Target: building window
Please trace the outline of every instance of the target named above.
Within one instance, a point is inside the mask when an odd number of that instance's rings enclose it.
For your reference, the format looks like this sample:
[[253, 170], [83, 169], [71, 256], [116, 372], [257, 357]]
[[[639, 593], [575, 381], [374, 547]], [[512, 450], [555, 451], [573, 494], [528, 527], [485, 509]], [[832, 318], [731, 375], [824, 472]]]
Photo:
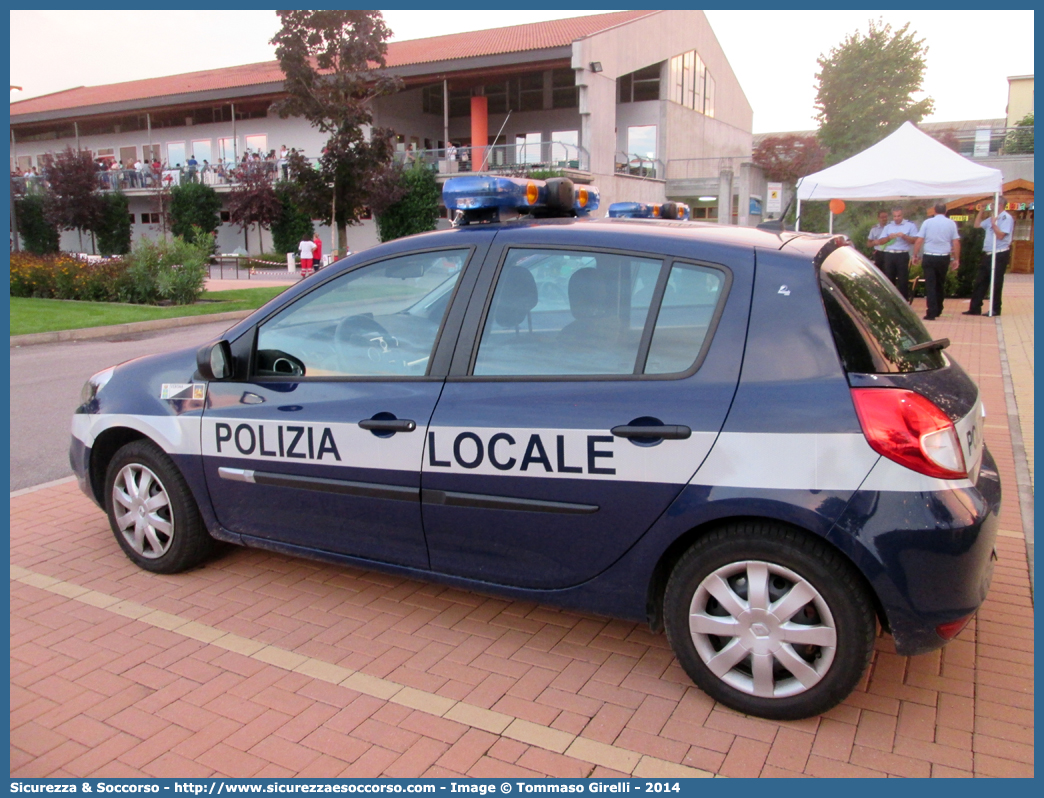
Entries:
[[551, 160], [557, 165], [564, 165], [573, 168], [579, 168], [578, 140], [578, 130], [569, 130], [567, 131], [554, 131], [551, 135]]
[[441, 116], [443, 113], [443, 88], [442, 84], [429, 85], [422, 89], [422, 110], [424, 113], [433, 114]]
[[192, 143], [192, 154], [201, 165], [203, 161], [213, 163], [212, 152], [212, 140], [208, 139], [202, 140], [194, 140]]
[[618, 79], [619, 103], [660, 100], [660, 78], [663, 61], [628, 74]]
[[245, 144], [246, 152], [253, 153], [258, 153], [263, 156], [267, 154], [267, 135], [263, 134], [249, 135], [245, 137]]
[[579, 89], [576, 84], [574, 71], [570, 68], [552, 69], [552, 108], [569, 108], [578, 106]]
[[487, 103], [488, 113], [493, 113], [497, 114], [506, 113], [509, 109], [509, 92], [510, 82], [506, 81], [500, 83], [488, 84], [483, 87], [483, 93], [487, 99]]
[[174, 168], [185, 164], [186, 160], [186, 147], [184, 142], [167, 142], [167, 164], [169, 168]]
[[147, 224], [156, 225], [160, 224], [160, 213], [141, 213], [141, 224]]
[[711, 117], [715, 117], [715, 82], [708, 69], [706, 73], [704, 111], [707, 116]]
[[713, 91], [714, 83], [701, 57], [693, 50], [671, 58], [669, 70], [669, 100], [713, 117]]
[[656, 149], [657, 127], [654, 125], [628, 126], [627, 151], [629, 156], [652, 160], [656, 159]]
[[516, 146], [516, 163], [532, 164], [539, 163], [543, 160], [541, 156], [542, 152], [541, 133], [535, 132], [536, 133], [517, 134], [515, 138]]
[[235, 163], [237, 159], [236, 154], [235, 139], [231, 137], [218, 138], [218, 149], [220, 161], [226, 164], [231, 164]]
[[156, 144], [148, 145], [150, 144], [143, 144], [142, 147], [143, 158], [148, 161], [151, 162], [160, 160], [161, 156], [160, 149], [160, 145]]
[[219, 215], [221, 223], [230, 223], [231, 219], [230, 218], [230, 211], [222, 210]]
[[127, 215], [129, 215], [129, 221], [131, 225], [135, 224], [135, 214], [131, 213]]
[[519, 76], [517, 80], [518, 92], [518, 100], [517, 109], [521, 111], [542, 110], [544, 106], [544, 72], [537, 72]]

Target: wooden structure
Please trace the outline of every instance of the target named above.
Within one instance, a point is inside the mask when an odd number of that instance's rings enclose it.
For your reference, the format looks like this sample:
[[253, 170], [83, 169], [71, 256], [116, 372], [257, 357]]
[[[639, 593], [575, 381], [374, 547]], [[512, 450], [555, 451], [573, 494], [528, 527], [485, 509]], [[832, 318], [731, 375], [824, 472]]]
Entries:
[[[1014, 237], [1009, 271], [1017, 273], [1034, 273], [1034, 253], [1033, 249], [1034, 233], [1034, 183], [1024, 179], [1017, 179], [1004, 184], [1003, 192], [1007, 201], [1006, 208], [1015, 220]], [[987, 195], [979, 197], [964, 197], [947, 204], [948, 215], [958, 223], [973, 222], [977, 211], [991, 202], [993, 196]]]

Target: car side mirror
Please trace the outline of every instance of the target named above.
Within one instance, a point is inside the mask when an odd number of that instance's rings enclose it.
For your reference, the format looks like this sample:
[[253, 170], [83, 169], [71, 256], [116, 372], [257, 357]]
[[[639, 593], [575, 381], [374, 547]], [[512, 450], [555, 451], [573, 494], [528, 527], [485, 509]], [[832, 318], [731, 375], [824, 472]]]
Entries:
[[214, 343], [206, 345], [197, 351], [197, 366], [199, 374], [206, 380], [210, 381], [227, 379], [233, 372], [233, 361], [229, 341], [221, 340]]

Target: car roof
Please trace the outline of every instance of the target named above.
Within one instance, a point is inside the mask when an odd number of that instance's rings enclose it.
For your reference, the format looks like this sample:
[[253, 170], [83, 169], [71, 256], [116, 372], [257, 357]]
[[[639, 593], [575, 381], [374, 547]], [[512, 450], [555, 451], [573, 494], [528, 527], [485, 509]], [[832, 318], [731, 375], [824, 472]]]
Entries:
[[422, 239], [473, 230], [516, 230], [528, 227], [568, 227], [580, 230], [624, 232], [663, 239], [682, 239], [711, 244], [747, 249], [754, 247], [780, 249], [792, 243], [807, 245], [796, 247], [811, 255], [835, 236], [788, 231], [777, 231], [698, 221], [674, 221], [654, 219], [604, 218], [553, 218], [539, 219], [525, 217], [505, 222], [477, 223], [456, 228], [411, 236], [410, 240], [417, 243]]

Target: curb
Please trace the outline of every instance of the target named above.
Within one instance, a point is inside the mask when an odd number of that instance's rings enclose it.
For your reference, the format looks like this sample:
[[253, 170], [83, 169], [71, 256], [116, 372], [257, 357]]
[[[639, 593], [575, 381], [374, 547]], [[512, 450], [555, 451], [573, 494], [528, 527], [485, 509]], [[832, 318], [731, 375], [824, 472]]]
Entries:
[[995, 322], [999, 346], [1001, 367], [1005, 396], [1006, 409], [1015, 465], [1017, 491], [1027, 552], [1027, 557], [1031, 596], [1035, 593], [1034, 557], [1035, 553], [1034, 526], [1034, 499], [1032, 482], [1030, 476], [1018, 407], [1007, 354], [1006, 343], [1001, 320], [997, 318]]
[[14, 498], [49, 488], [77, 481], [75, 476], [68, 476], [63, 478], [16, 490], [10, 492], [10, 498]]
[[14, 336], [10, 336], [10, 347], [16, 347], [40, 344], [105, 338], [113, 336], [225, 321], [237, 321], [251, 314], [254, 310], [244, 310], [219, 313], [151, 320], [115, 325], [46, 332]]

